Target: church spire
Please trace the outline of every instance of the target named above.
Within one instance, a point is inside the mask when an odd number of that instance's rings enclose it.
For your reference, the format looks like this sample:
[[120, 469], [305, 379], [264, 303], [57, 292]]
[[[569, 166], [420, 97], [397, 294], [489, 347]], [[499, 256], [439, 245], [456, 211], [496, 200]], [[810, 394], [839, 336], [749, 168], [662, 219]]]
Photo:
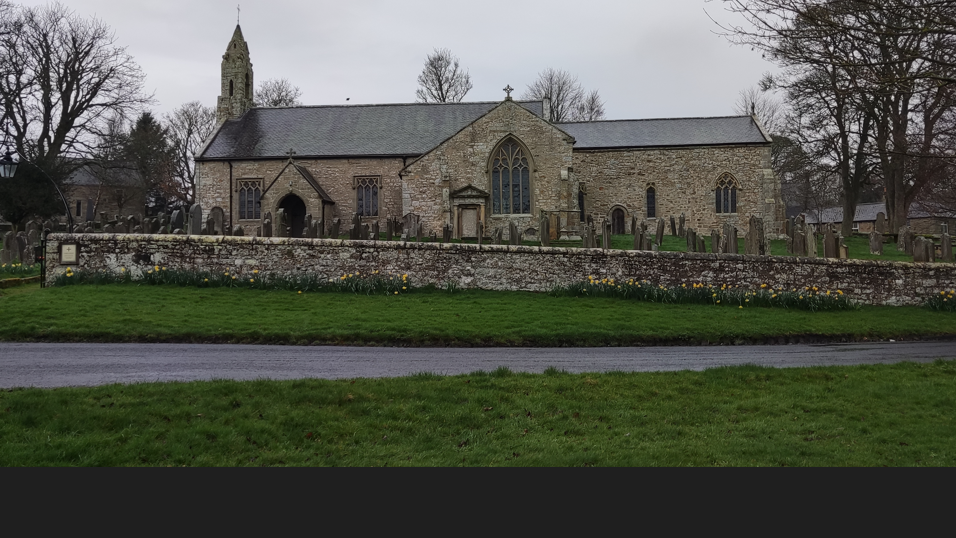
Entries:
[[217, 115], [217, 120], [221, 121], [239, 118], [253, 106], [254, 94], [254, 80], [252, 64], [250, 58], [248, 45], [244, 38], [240, 25], [238, 24], [223, 56], [221, 67], [221, 94], [218, 100]]

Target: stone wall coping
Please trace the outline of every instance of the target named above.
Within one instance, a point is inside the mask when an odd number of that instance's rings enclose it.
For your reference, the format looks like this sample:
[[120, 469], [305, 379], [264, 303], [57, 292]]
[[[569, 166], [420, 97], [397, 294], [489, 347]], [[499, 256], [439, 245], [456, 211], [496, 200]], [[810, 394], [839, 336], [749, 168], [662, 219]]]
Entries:
[[612, 250], [541, 246], [476, 244], [387, 241], [257, 237], [127, 234], [74, 234], [56, 233], [49, 235], [48, 241], [57, 243], [66, 242], [100, 241], [104, 240], [132, 242], [157, 242], [193, 244], [258, 244], [350, 248], [367, 248], [400, 250], [447, 251], [528, 254], [548, 254], [568, 257], [579, 256], [592, 258], [596, 255], [627, 258], [657, 258], [677, 260], [711, 260], [767, 263], [850, 266], [881, 268], [948, 268], [956, 264], [938, 262], [934, 263], [873, 260], [811, 258], [788, 256], [755, 256], [740, 254], [693, 253], [661, 251]]

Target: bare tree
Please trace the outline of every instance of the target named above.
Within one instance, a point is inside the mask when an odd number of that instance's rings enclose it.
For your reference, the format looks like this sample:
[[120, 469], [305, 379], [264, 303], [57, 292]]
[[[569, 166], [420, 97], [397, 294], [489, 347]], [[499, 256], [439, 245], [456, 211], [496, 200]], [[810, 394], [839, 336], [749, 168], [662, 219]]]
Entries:
[[766, 130], [772, 134], [784, 134], [785, 116], [786, 111], [784, 104], [769, 91], [765, 86], [753, 86], [739, 92], [737, 100], [734, 105], [734, 112], [739, 115], [755, 115]]
[[[116, 45], [113, 31], [98, 19], [83, 19], [59, 3], [30, 7], [0, 3], [0, 105], [5, 128], [19, 154], [36, 165], [55, 181], [60, 181], [88, 160], [111, 114], [130, 115], [153, 100], [143, 93], [143, 73], [125, 49]], [[50, 214], [56, 204], [54, 195], [46, 198], [54, 203], [33, 204], [28, 197], [0, 191], [4, 215], [12, 220], [31, 214]], [[31, 180], [30, 191], [39, 192], [48, 188], [42, 178], [38, 181]], [[7, 188], [18, 180], [5, 182], [1, 190]]]
[[584, 96], [574, 115], [575, 121], [595, 121], [603, 119], [605, 116], [604, 103], [597, 90], [593, 90]]
[[418, 78], [419, 87], [416, 92], [417, 101], [423, 103], [434, 103], [461, 102], [473, 86], [468, 73], [460, 67], [459, 60], [449, 49], [435, 49], [433, 53], [427, 56], [424, 67]]
[[303, 104], [299, 100], [302, 93], [298, 87], [291, 84], [288, 80], [284, 79], [270, 79], [261, 83], [255, 94], [254, 103], [256, 107], [289, 107], [300, 106]]
[[[884, 187], [888, 219], [893, 231], [905, 222], [910, 205], [942, 177], [938, 159], [953, 159], [952, 152], [940, 143], [948, 126], [944, 119], [954, 106], [953, 93], [956, 80], [956, 3], [946, 0], [848, 0], [837, 2], [824, 2], [813, 0], [723, 0], [729, 10], [742, 16], [747, 24], [725, 27], [730, 41], [760, 49], [765, 56], [789, 70], [783, 79], [807, 81], [803, 72], [829, 73], [833, 99], [818, 101], [819, 110], [828, 106], [831, 113], [828, 128], [853, 139], [848, 145], [865, 158], [860, 167], [868, 166]], [[866, 116], [858, 121], [840, 125], [838, 121], [860, 115]], [[841, 151], [848, 148], [844, 139]]]
[[604, 118], [604, 104], [596, 90], [588, 93], [584, 90], [576, 77], [565, 71], [549, 68], [539, 73], [538, 77], [526, 90], [522, 95], [522, 99], [535, 100], [548, 99], [550, 104], [549, 122], [586, 121], [592, 121]]
[[194, 157], [208, 138], [212, 135], [216, 125], [216, 112], [215, 108], [202, 105], [199, 101], [194, 101], [181, 106], [165, 117], [164, 122], [168, 131], [173, 159], [173, 172], [170, 180], [162, 189], [168, 200], [174, 200], [186, 205], [193, 203], [195, 199], [196, 170]]

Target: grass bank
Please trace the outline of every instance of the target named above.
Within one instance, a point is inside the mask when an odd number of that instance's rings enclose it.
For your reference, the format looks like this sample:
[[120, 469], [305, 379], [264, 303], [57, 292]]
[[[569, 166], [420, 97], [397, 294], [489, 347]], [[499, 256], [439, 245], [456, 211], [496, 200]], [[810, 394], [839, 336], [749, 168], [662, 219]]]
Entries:
[[618, 346], [659, 344], [772, 343], [882, 339], [956, 337], [956, 314], [914, 307], [863, 307], [859, 310], [815, 312], [777, 308], [740, 308], [727, 306], [658, 304], [603, 297], [555, 297], [545, 294], [481, 291], [418, 291], [396, 296], [370, 296], [347, 293], [306, 293], [220, 288], [204, 289], [126, 284], [38, 289], [36, 285], [0, 291], [0, 310], [8, 320], [0, 326], [0, 341], [167, 342], [432, 346]]
[[681, 466], [956, 466], [956, 362], [933, 363], [775, 370], [756, 367], [721, 368], [704, 372], [569, 374], [552, 371], [540, 375], [514, 374], [505, 370], [454, 377], [423, 375], [397, 379], [326, 381], [177, 383], [48, 390], [18, 390], [0, 393], [0, 466]]

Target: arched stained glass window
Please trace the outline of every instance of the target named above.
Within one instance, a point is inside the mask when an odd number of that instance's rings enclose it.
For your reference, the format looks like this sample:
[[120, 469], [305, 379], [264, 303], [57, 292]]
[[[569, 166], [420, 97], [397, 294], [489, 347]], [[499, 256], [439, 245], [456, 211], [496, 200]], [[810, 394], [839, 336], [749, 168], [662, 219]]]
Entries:
[[242, 220], [252, 220], [261, 218], [261, 183], [257, 180], [252, 181], [239, 181], [239, 218]]
[[492, 198], [492, 206], [493, 214], [531, 214], [530, 166], [529, 160], [516, 140], [508, 138], [495, 150], [491, 168]]
[[656, 218], [656, 190], [654, 185], [649, 185], [647, 189], [646, 194], [647, 218]]
[[724, 173], [717, 181], [715, 190], [716, 210], [717, 214], [730, 214], [737, 213], [737, 192], [739, 185], [736, 179], [730, 173]]

